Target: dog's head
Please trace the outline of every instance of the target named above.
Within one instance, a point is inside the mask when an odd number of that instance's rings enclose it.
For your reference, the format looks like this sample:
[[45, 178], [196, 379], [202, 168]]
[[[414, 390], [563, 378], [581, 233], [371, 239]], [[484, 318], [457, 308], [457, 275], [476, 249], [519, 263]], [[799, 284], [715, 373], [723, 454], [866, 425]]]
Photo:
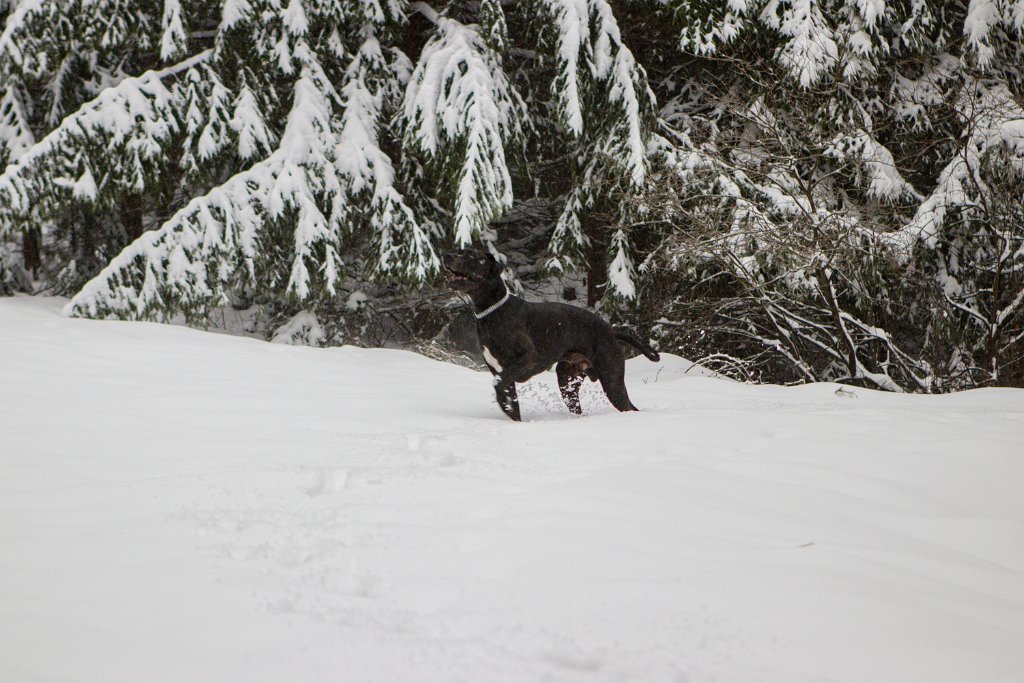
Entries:
[[502, 267], [490, 252], [474, 250], [462, 250], [445, 254], [443, 258], [443, 266], [447, 276], [447, 284], [450, 288], [463, 292], [469, 292], [478, 288], [489, 279], [495, 277], [500, 277]]

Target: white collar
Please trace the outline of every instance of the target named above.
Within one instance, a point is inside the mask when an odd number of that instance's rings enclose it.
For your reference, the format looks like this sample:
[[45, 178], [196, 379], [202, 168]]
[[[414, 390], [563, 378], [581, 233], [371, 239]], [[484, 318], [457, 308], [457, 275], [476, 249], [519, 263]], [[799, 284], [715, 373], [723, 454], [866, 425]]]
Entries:
[[476, 319], [480, 320], [495, 312], [508, 301], [510, 297], [510, 293], [506, 286], [504, 296], [498, 301], [480, 313], [474, 312]]

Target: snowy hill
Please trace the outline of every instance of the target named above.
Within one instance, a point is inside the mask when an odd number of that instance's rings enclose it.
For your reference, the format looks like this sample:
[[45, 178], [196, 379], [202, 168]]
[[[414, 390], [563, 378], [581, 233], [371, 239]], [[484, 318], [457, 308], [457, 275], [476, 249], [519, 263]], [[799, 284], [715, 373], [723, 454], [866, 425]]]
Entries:
[[900, 396], [820, 384], [793, 388], [749, 386], [697, 375], [682, 359], [629, 361], [627, 381], [639, 414], [616, 414], [589, 385], [583, 418], [571, 418], [559, 401], [553, 377], [540, 378], [521, 391], [526, 423], [508, 422], [493, 402], [489, 376], [399, 351], [297, 348], [161, 325], [65, 319], [57, 299], [0, 298], [0, 680], [15, 682], [346, 681], [538, 681], [1019, 682], [1024, 665], [1024, 390], [985, 390], [947, 396]]

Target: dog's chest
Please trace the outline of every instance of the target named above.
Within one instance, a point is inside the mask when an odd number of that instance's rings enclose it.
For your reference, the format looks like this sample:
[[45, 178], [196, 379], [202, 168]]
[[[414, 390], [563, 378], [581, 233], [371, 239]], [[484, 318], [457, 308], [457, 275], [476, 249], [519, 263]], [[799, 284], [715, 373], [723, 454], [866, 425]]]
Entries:
[[493, 373], [499, 374], [507, 367], [509, 360], [515, 355], [510, 336], [505, 330], [496, 331], [482, 324], [478, 329], [478, 337], [481, 347], [484, 362]]
[[493, 354], [488, 346], [483, 346], [482, 350], [485, 363], [493, 372], [499, 373], [504, 369], [501, 363]]

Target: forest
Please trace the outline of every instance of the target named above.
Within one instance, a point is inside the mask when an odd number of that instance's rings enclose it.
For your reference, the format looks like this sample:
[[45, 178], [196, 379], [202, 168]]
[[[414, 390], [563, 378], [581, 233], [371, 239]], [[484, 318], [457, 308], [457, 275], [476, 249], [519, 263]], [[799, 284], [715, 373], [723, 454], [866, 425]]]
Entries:
[[1024, 386], [1024, 0], [430, 0], [0, 0], [0, 292], [68, 297], [65, 313], [78, 317], [182, 322], [301, 345], [445, 345], [462, 305], [444, 286], [439, 255], [452, 248], [486, 249], [508, 266], [508, 285], [526, 298], [570, 301], [639, 330], [652, 344], [742, 381], [785, 383], [832, 381], [897, 392], [939, 393], [984, 386]]

